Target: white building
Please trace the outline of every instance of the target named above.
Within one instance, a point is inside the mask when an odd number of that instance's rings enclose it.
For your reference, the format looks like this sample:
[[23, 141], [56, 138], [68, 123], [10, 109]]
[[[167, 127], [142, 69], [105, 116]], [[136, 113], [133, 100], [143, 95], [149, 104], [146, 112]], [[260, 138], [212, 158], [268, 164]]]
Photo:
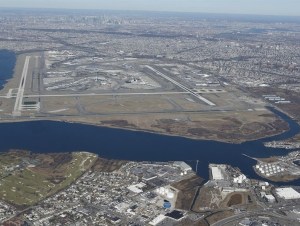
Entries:
[[252, 223], [249, 218], [247, 218], [243, 219], [243, 220], [239, 222], [239, 225], [244, 226], [250, 226]]
[[149, 223], [149, 224], [154, 226], [158, 224], [163, 221], [166, 217], [163, 215], [161, 214], [159, 215], [150, 222]]
[[182, 161], [177, 161], [173, 163], [175, 164], [173, 165], [180, 167], [182, 171], [188, 173], [186, 172], [192, 171], [192, 170], [191, 166], [190, 166], [184, 162]]
[[242, 174], [237, 177], [233, 178], [233, 182], [236, 183], [240, 184], [247, 180], [247, 177], [243, 174]]
[[216, 166], [211, 166], [211, 171], [213, 179], [214, 180], [223, 180], [224, 178], [222, 174], [222, 172], [220, 168]]
[[265, 195], [264, 198], [268, 201], [266, 202], [273, 203], [275, 202], [275, 197], [274, 196], [270, 194], [271, 195]]
[[290, 187], [285, 187], [287, 188], [278, 188], [276, 189], [276, 193], [280, 198], [287, 199], [300, 199], [300, 193], [295, 190], [294, 189]]
[[133, 185], [128, 186], [127, 189], [128, 189], [134, 193], [138, 193], [136, 194], [141, 193], [144, 191], [141, 189], [147, 185], [145, 184], [141, 182], [141, 183]]

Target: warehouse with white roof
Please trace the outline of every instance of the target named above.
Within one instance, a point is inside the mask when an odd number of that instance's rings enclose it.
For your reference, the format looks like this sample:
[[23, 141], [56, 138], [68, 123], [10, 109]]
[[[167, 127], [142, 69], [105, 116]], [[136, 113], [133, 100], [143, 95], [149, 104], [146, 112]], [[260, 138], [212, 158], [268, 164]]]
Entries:
[[286, 187], [284, 188], [278, 188], [275, 190], [277, 195], [278, 195], [278, 197], [288, 200], [291, 199], [300, 199], [300, 193], [298, 192], [294, 189], [290, 187]]
[[215, 166], [211, 166], [211, 171], [213, 179], [214, 180], [223, 180], [224, 178], [222, 174], [222, 172], [220, 168], [221, 167]]

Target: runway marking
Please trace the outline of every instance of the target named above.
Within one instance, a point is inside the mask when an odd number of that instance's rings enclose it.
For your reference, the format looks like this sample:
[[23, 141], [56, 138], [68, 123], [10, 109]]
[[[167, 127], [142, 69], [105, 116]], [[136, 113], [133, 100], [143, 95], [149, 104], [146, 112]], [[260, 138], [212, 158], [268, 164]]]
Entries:
[[38, 101], [36, 104], [24, 105], [21, 106], [21, 109], [24, 110], [36, 110], [36, 111], [40, 110], [40, 104]]
[[24, 95], [26, 80], [28, 72], [28, 68], [29, 64], [30, 56], [26, 56], [21, 78], [17, 94], [15, 103], [13, 113], [12, 111], [13, 116], [21, 116], [22, 104]]
[[182, 89], [186, 91], [195, 97], [202, 101], [211, 106], [217, 106], [214, 103], [208, 100], [192, 90], [176, 81], [173, 79], [164, 74], [159, 71], [148, 65], [144, 66], [146, 67], [162, 77], [171, 82]]
[[57, 113], [65, 111], [69, 109], [70, 108], [66, 108], [62, 109], [54, 110], [47, 112], [50, 113]]
[[13, 89], [9, 89], [8, 94], [7, 92], [6, 98], [11, 98], [12, 97], [12, 93]]

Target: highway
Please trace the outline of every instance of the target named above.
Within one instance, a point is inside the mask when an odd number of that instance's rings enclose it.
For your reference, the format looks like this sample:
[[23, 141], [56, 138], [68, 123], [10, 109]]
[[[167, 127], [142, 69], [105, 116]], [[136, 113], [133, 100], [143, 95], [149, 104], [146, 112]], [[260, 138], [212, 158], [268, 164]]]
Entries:
[[24, 66], [22, 73], [18, 90], [15, 103], [13, 112], [12, 113], [13, 116], [21, 116], [21, 113], [23, 100], [25, 88], [26, 80], [28, 72], [28, 68], [29, 64], [30, 56], [26, 56]]
[[[241, 220], [247, 217], [258, 216], [265, 216], [279, 218], [286, 220], [294, 220], [286, 216], [281, 215], [275, 211], [278, 210], [282, 210], [283, 207], [274, 207], [272, 208], [266, 208], [262, 210], [243, 212], [245, 213], [235, 214], [235, 215], [221, 220], [211, 225], [214, 226], [222, 226], [231, 224], [236, 221]], [[290, 206], [286, 206], [284, 209], [287, 211], [292, 210], [296, 207], [291, 205]], [[300, 207], [298, 204], [297, 207]]]
[[146, 67], [162, 77], [171, 82], [175, 85], [179, 87], [184, 90], [198, 99], [211, 106], [215, 106], [216, 105], [212, 102], [208, 100], [192, 90], [183, 85], [169, 77], [159, 71], [148, 65], [144, 66]]

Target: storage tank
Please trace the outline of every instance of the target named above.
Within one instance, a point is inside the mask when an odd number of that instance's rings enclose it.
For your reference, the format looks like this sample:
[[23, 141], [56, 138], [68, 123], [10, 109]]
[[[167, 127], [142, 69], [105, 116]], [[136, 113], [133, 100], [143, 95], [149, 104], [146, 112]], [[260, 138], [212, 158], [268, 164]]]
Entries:
[[171, 208], [171, 203], [169, 201], [165, 201], [163, 204], [163, 206], [166, 210], [167, 209]]
[[172, 199], [174, 198], [174, 193], [170, 191], [168, 191], [167, 194], [167, 198]]

